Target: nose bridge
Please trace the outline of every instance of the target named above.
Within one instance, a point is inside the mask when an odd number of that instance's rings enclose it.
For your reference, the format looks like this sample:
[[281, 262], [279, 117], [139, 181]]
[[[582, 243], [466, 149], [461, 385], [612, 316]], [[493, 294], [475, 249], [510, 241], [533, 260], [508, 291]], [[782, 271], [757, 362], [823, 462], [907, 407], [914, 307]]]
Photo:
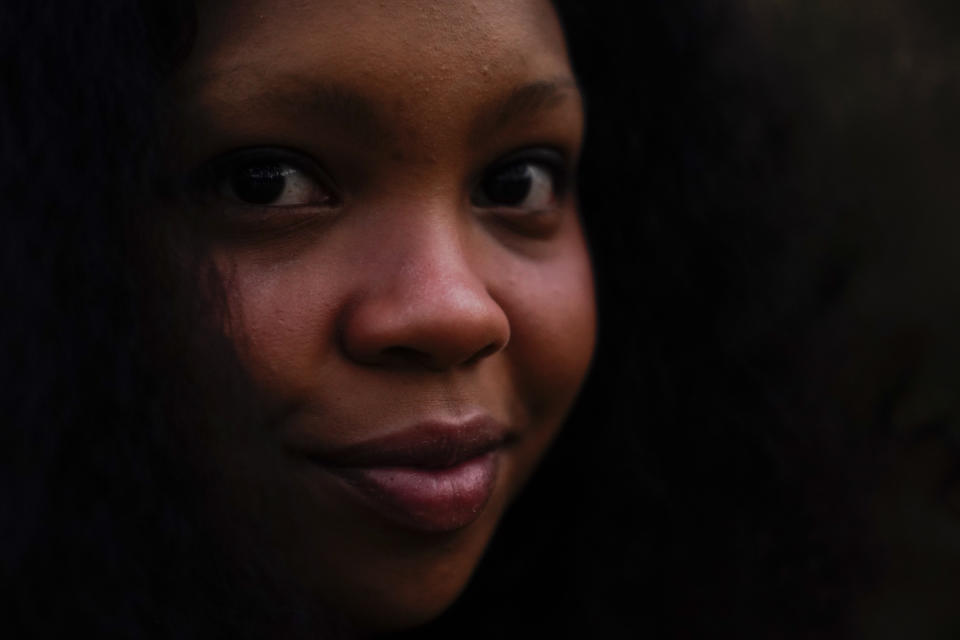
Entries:
[[406, 299], [408, 304], [423, 304], [440, 307], [449, 305], [466, 308], [479, 303], [488, 297], [482, 275], [474, 267], [469, 245], [468, 232], [454, 220], [438, 215], [423, 215], [418, 223], [404, 225], [394, 249], [396, 258], [394, 280], [391, 285], [394, 292]]
[[503, 348], [509, 340], [510, 328], [505, 311], [489, 293], [483, 272], [476, 265], [472, 253], [473, 240], [469, 227], [447, 209], [423, 207], [415, 212], [393, 211], [376, 258], [345, 316], [341, 332], [346, 353], [356, 361], [371, 364], [413, 364], [438, 370], [474, 362]]

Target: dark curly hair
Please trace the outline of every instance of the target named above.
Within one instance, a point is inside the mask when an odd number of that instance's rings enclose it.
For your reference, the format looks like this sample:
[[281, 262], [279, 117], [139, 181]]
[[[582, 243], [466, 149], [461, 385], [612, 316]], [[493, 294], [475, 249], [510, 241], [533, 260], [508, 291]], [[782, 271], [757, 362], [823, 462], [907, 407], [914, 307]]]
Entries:
[[[296, 638], [296, 629], [337, 629], [334, 623], [317, 623], [291, 598], [271, 591], [269, 562], [227, 560], [210, 533], [207, 493], [213, 481], [194, 463], [191, 452], [206, 445], [189, 436], [199, 424], [248, 425], [250, 417], [213, 398], [240, 397], [237, 362], [211, 322], [216, 313], [217, 282], [178, 221], [158, 217], [156, 202], [167, 195], [161, 183], [165, 114], [164, 81], [189, 49], [194, 21], [191, 3], [108, 0], [101, 2], [35, 3], [4, 7], [0, 27], [3, 55], [0, 131], [2, 136], [3, 248], [3, 476], [0, 480], [3, 634], [9, 637], [57, 637], [86, 632], [96, 637], [268, 637], [285, 628]], [[209, 363], [200, 372], [193, 362]]]

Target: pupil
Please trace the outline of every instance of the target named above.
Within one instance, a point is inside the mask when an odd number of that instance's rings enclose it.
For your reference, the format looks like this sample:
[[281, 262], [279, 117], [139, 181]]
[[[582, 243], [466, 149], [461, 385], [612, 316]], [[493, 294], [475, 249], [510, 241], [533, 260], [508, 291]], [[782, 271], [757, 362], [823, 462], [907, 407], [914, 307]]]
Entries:
[[258, 164], [241, 168], [231, 176], [231, 185], [236, 196], [243, 201], [253, 204], [268, 204], [275, 201], [282, 193], [286, 185], [286, 180], [284, 168], [281, 164]]
[[491, 202], [502, 205], [513, 206], [522, 203], [527, 197], [531, 189], [532, 179], [529, 168], [526, 164], [516, 164], [497, 173], [486, 180], [483, 186], [486, 195]]

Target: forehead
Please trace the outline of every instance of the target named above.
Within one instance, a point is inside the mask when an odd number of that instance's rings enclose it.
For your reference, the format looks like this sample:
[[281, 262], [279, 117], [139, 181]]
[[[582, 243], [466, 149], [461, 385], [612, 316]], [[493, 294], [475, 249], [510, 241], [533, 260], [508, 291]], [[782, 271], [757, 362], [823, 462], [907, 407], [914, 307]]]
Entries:
[[180, 79], [194, 90], [213, 95], [254, 90], [268, 80], [310, 78], [349, 84], [406, 97], [413, 104], [428, 97], [435, 106], [464, 92], [502, 82], [518, 82], [570, 75], [562, 32], [548, 0], [212, 0], [200, 5], [197, 43]]
[[582, 109], [558, 19], [548, 0], [210, 0], [200, 5], [196, 44], [171, 86], [183, 111], [185, 159], [233, 146], [279, 145], [333, 150], [332, 143], [352, 144], [356, 153], [382, 149], [398, 160], [432, 163], [462, 160], [464, 155], [496, 145], [501, 138], [487, 138], [492, 130], [525, 132], [528, 137], [549, 137], [558, 125], [574, 133], [582, 128]]

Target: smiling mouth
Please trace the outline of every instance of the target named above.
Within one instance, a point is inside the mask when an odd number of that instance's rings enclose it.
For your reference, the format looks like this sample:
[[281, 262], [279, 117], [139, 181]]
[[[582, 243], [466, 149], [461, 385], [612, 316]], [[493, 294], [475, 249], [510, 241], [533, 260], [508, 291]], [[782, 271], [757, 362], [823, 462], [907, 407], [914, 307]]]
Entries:
[[308, 454], [311, 460], [337, 479], [350, 491], [383, 516], [402, 527], [423, 532], [449, 532], [464, 528], [478, 519], [494, 492], [504, 449], [514, 439], [502, 426], [486, 417], [457, 423], [432, 422], [419, 424], [397, 433], [335, 450]]

